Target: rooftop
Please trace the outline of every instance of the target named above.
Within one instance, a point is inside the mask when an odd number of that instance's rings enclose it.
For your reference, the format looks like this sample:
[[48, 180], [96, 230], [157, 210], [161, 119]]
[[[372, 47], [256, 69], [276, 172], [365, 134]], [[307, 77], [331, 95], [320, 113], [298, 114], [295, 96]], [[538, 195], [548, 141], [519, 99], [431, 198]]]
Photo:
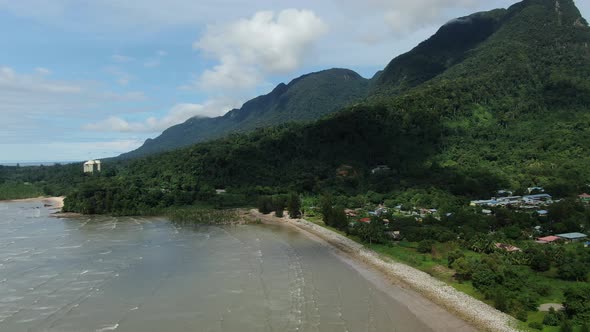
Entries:
[[583, 239], [588, 237], [586, 234], [575, 232], [571, 233], [560, 234], [556, 235], [560, 238], [563, 238], [572, 240], [579, 239]]
[[560, 237], [556, 236], [548, 236], [546, 237], [538, 238], [539, 241], [546, 242], [553, 242], [561, 239]]

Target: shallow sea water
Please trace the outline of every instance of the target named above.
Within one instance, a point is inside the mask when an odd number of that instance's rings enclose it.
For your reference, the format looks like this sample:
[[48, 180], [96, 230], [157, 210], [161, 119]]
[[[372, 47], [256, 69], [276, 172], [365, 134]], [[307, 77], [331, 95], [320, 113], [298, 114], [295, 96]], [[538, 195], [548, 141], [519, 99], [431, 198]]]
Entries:
[[406, 308], [381, 290], [325, 247], [286, 227], [262, 225], [180, 228], [163, 219], [95, 217], [72, 219], [51, 218], [43, 203], [0, 203], [0, 331], [254, 331], [431, 331]]

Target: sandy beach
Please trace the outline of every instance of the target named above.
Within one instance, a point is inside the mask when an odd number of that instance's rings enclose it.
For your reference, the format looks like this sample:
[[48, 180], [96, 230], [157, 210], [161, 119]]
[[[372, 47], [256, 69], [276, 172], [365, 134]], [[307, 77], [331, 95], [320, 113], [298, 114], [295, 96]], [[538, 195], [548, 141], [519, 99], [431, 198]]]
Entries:
[[[249, 217], [268, 223], [280, 223], [296, 229], [305, 234], [314, 240], [330, 246], [334, 249], [334, 253], [344, 260], [390, 295], [399, 299], [420, 319], [437, 331], [497, 331], [506, 332], [519, 331], [514, 327], [518, 324], [514, 318], [472, 297], [421, 271], [379, 255], [360, 244], [341, 235], [303, 219], [276, 218], [274, 214], [264, 215], [255, 210], [250, 210]], [[396, 291], [392, 284], [398, 286], [405, 292]]]
[[11, 200], [7, 200], [3, 202], [41, 202], [49, 207], [53, 209], [57, 209], [61, 211], [64, 205], [64, 201], [65, 197], [46, 197], [40, 196], [42, 197], [23, 199]]

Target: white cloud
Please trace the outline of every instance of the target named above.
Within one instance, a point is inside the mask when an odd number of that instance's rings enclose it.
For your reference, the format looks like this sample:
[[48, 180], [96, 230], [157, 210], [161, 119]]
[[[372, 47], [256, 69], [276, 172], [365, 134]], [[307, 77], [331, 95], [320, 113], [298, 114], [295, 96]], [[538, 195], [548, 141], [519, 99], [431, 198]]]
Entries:
[[144, 66], [147, 68], [154, 68], [160, 66], [161, 63], [163, 58], [167, 56], [168, 54], [166, 51], [160, 50], [156, 52], [155, 56], [149, 59], [144, 62]]
[[[15, 143], [41, 141], [53, 141], [74, 133], [74, 124], [84, 119], [94, 119], [118, 112], [123, 107], [128, 110], [131, 105], [136, 105], [146, 99], [145, 95], [141, 92], [116, 93], [106, 90], [99, 84], [95, 82], [84, 82], [62, 81], [48, 78], [47, 75], [41, 75], [36, 71], [30, 74], [17, 72], [9, 67], [0, 67], [0, 139], [1, 143]], [[95, 113], [99, 106], [105, 110], [101, 114]]]
[[123, 63], [130, 62], [135, 60], [133, 57], [117, 54], [111, 56], [111, 60], [118, 63]]
[[109, 74], [115, 77], [116, 82], [120, 85], [123, 86], [127, 86], [134, 78], [134, 76], [122, 70], [118, 67], [113, 66], [109, 66], [105, 68], [104, 67], [104, 71]]
[[22, 162], [28, 161], [35, 162], [47, 162], [54, 161], [58, 162], [69, 161], [78, 161], [108, 157], [112, 157], [138, 148], [143, 144], [143, 139], [116, 139], [112, 140], [95, 140], [83, 142], [62, 142], [40, 143], [16, 143], [6, 144], [0, 143], [0, 156], [9, 157], [9, 161]]
[[144, 132], [149, 133], [160, 132], [170, 127], [184, 122], [193, 117], [212, 117], [222, 115], [228, 111], [242, 104], [239, 102], [219, 99], [209, 101], [203, 104], [181, 103], [174, 106], [170, 109], [166, 115], [160, 118], [154, 117], [150, 117], [143, 121], [129, 121], [117, 116], [112, 116], [102, 121], [86, 125], [82, 129], [90, 131], [107, 132], [121, 132], [125, 133], [134, 132]]
[[219, 64], [204, 72], [199, 79], [200, 88], [213, 89], [238, 89], [251, 88], [260, 83], [267, 74], [288, 73], [299, 68], [314, 45], [327, 31], [327, 26], [314, 12], [306, 10], [287, 9], [276, 14], [270, 11], [259, 12], [249, 19], [241, 19], [235, 22], [224, 25], [209, 26], [201, 39], [194, 43], [193, 48], [202, 51], [218, 60]]
[[384, 19], [394, 33], [400, 34], [414, 31], [423, 27], [438, 23], [449, 15], [449, 11], [459, 9], [469, 9], [478, 6], [478, 0], [422, 0], [402, 1], [398, 2], [394, 5], [390, 2], [379, 0], [371, 0], [374, 2], [386, 4], [386, 10], [384, 14]]
[[42, 67], [38, 67], [34, 70], [40, 75], [47, 76], [52, 74], [51, 70]]
[[52, 80], [51, 81], [37, 75], [29, 75], [17, 74], [11, 67], [0, 67], [0, 88], [6, 91], [12, 90], [13, 91], [24, 91], [50, 93], [63, 93], [74, 94], [82, 92], [82, 87], [69, 83]]
[[144, 62], [144, 66], [147, 68], [153, 68], [158, 67], [161, 63], [160, 59], [150, 59]]

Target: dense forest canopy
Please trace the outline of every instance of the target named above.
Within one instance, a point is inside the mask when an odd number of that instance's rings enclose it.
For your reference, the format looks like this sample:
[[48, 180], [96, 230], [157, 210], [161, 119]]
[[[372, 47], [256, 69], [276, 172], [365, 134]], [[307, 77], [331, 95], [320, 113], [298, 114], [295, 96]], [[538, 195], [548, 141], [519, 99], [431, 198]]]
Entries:
[[120, 158], [133, 158], [176, 149], [198, 143], [224, 137], [232, 133], [244, 133], [260, 128], [292, 122], [308, 122], [336, 112], [348, 104], [366, 97], [370, 82], [353, 71], [344, 69], [331, 69], [302, 76], [294, 80], [287, 85], [282, 83], [267, 95], [261, 96], [246, 102], [240, 109], [232, 110], [223, 116], [211, 118], [202, 118], [194, 117], [181, 124], [171, 127], [165, 131], [157, 138], [148, 140], [138, 149], [120, 156]]

